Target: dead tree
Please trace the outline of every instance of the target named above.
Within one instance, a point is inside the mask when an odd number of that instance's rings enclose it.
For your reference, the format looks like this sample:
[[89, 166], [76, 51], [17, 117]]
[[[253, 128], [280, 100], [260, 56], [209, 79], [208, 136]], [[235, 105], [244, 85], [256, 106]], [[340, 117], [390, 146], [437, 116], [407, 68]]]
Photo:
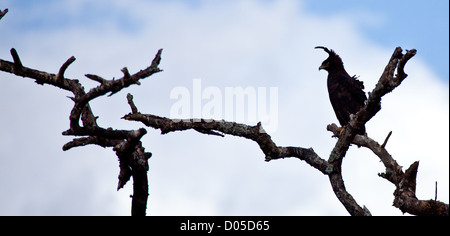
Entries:
[[352, 117], [350, 122], [342, 132], [338, 132], [338, 126], [334, 124], [328, 125], [327, 129], [332, 132], [338, 139], [327, 160], [323, 159], [311, 148], [277, 146], [270, 136], [264, 130], [260, 122], [255, 126], [250, 126], [233, 122], [201, 119], [175, 120], [148, 114], [140, 114], [132, 100], [132, 96], [128, 95], [128, 100], [133, 112], [127, 115], [123, 119], [138, 121], [150, 127], [161, 130], [162, 135], [171, 132], [192, 129], [205, 134], [223, 136], [227, 134], [246, 138], [256, 142], [265, 155], [265, 162], [282, 158], [295, 157], [307, 163], [324, 174], [328, 176], [334, 193], [350, 214], [354, 216], [367, 216], [372, 214], [365, 206], [361, 207], [346, 189], [342, 176], [342, 162], [350, 145], [353, 144], [367, 148], [380, 158], [386, 168], [386, 172], [378, 175], [394, 184], [396, 188], [394, 195], [394, 206], [405, 212], [415, 215], [449, 215], [449, 205], [435, 200], [418, 200], [415, 194], [416, 186], [416, 178], [419, 161], [414, 162], [405, 172], [392, 157], [385, 148], [387, 142], [391, 134], [390, 132], [382, 145], [365, 135], [356, 135], [357, 131], [369, 121], [381, 108], [381, 98], [386, 94], [393, 91], [408, 75], [403, 71], [406, 64], [416, 53], [415, 49], [410, 50], [403, 54], [401, 48], [397, 46], [375, 88], [370, 93], [364, 107]]
[[[140, 113], [133, 101], [133, 96], [128, 93], [127, 98], [132, 112], [122, 117], [126, 120], [141, 122], [145, 125], [156, 129], [160, 129], [162, 134], [193, 129], [204, 134], [222, 136], [227, 134], [241, 137], [255, 141], [265, 155], [265, 161], [294, 157], [304, 161], [328, 177], [334, 193], [350, 214], [354, 216], [368, 216], [372, 214], [365, 206], [361, 207], [346, 189], [342, 176], [342, 162], [350, 145], [353, 144], [370, 149], [382, 162], [386, 168], [385, 172], [378, 175], [395, 185], [394, 198], [394, 206], [405, 212], [415, 215], [449, 215], [449, 204], [434, 200], [418, 200], [415, 194], [416, 186], [416, 178], [419, 161], [415, 161], [405, 172], [385, 148], [390, 133], [381, 145], [370, 137], [363, 135], [357, 135], [357, 130], [368, 122], [381, 108], [381, 98], [386, 94], [394, 90], [408, 75], [403, 71], [407, 61], [416, 54], [416, 50], [412, 49], [403, 54], [401, 48], [397, 46], [375, 88], [370, 93], [365, 105], [359, 112], [352, 116], [349, 124], [345, 126], [342, 132], [338, 132], [338, 126], [334, 124], [327, 125], [327, 129], [333, 133], [338, 139], [327, 160], [323, 159], [311, 148], [277, 146], [270, 135], [266, 133], [260, 122], [255, 126], [251, 126], [234, 122], [200, 119], [176, 120], [149, 114]], [[162, 49], [158, 51], [150, 66], [143, 70], [131, 75], [126, 67], [122, 69], [123, 77], [119, 79], [107, 80], [97, 75], [85, 74], [86, 77], [100, 84], [86, 92], [79, 80], [66, 78], [64, 74], [69, 65], [75, 61], [75, 57], [71, 57], [64, 63], [56, 74], [41, 71], [23, 66], [17, 51], [13, 48], [11, 52], [13, 62], [0, 60], [0, 70], [9, 73], [22, 77], [34, 79], [36, 83], [41, 85], [48, 84], [72, 92], [73, 96], [74, 106], [70, 114], [70, 128], [61, 134], [80, 137], [64, 145], [63, 150], [68, 150], [72, 148], [92, 144], [104, 147], [112, 147], [119, 159], [120, 168], [118, 189], [122, 188], [132, 176], [134, 182], [132, 200], [132, 215], [145, 215], [148, 197], [148, 182], [147, 177], [148, 163], [151, 153], [145, 151], [140, 140], [147, 131], [143, 128], [136, 130], [119, 130], [99, 127], [96, 121], [96, 117], [90, 107], [89, 102], [96, 98], [107, 94], [112, 95], [133, 84], [140, 85], [140, 80], [162, 71], [158, 66], [160, 62]], [[7, 13], [7, 9], [0, 12], [0, 19]]]
[[[64, 63], [56, 74], [40, 71], [23, 66], [19, 56], [16, 50], [12, 47], [11, 52], [13, 62], [6, 61], [0, 59], [0, 70], [22, 77], [34, 79], [37, 84], [41, 85], [48, 84], [69, 91], [73, 93], [73, 97], [69, 98], [75, 103], [70, 114], [70, 128], [62, 133], [64, 135], [76, 136], [82, 138], [75, 138], [70, 142], [62, 146], [64, 151], [68, 150], [74, 147], [83, 146], [91, 144], [95, 144], [104, 147], [112, 147], [119, 159], [119, 164], [120, 170], [117, 190], [121, 189], [132, 177], [134, 182], [133, 187], [132, 204], [131, 215], [145, 215], [148, 196], [148, 181], [147, 177], [148, 165], [148, 160], [151, 156], [151, 153], [145, 151], [140, 140], [143, 135], [147, 132], [144, 128], [137, 130], [118, 130], [110, 128], [99, 127], [96, 121], [98, 117], [95, 116], [90, 107], [89, 102], [108, 93], [110, 96], [127, 87], [134, 84], [140, 84], [139, 80], [146, 78], [162, 70], [158, 68], [161, 58], [162, 49], [158, 51], [150, 66], [143, 70], [131, 75], [126, 67], [122, 69], [123, 77], [119, 79], [108, 80], [96, 75], [86, 74], [86, 77], [99, 83], [99, 85], [86, 92], [79, 80], [66, 78], [64, 74], [69, 65], [75, 61], [75, 57], [71, 57]], [[6, 14], [7, 10], [0, 12], [0, 18]], [[80, 118], [82, 122], [80, 126]]]

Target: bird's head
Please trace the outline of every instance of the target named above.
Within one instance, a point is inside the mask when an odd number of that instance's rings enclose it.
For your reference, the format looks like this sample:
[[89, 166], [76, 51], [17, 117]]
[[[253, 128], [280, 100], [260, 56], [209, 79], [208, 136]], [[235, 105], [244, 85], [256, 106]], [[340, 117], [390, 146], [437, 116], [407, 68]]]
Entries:
[[319, 68], [319, 70], [323, 69], [328, 71], [329, 72], [335, 70], [339, 70], [344, 68], [343, 65], [343, 63], [340, 57], [334, 51], [322, 46], [318, 46], [314, 48], [317, 49], [322, 49], [329, 54], [329, 57], [324, 61], [323, 62]]

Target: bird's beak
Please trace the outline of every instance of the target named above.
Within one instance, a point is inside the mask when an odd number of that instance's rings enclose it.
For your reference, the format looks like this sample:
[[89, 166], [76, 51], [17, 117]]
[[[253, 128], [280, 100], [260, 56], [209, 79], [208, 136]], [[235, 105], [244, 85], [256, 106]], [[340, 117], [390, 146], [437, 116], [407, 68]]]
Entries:
[[325, 61], [326, 62], [323, 62], [319, 68], [319, 71], [322, 69], [328, 70], [327, 69], [329, 66], [329, 62]]

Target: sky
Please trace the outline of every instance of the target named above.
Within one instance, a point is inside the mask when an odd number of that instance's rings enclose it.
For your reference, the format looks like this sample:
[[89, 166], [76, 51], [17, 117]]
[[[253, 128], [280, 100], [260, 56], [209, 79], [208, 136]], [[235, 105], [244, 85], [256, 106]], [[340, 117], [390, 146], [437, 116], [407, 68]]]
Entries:
[[[132, 74], [148, 66], [159, 48], [164, 48], [160, 67], [164, 71], [142, 81], [140, 86], [129, 87], [111, 97], [101, 97], [90, 103], [100, 126], [121, 129], [140, 129], [142, 124], [119, 119], [131, 111], [125, 98], [127, 93], [132, 94], [140, 112], [170, 117], [172, 108], [177, 101], [170, 95], [180, 87], [189, 92], [191, 105], [200, 96], [200, 107], [205, 108], [212, 100], [206, 91], [222, 95], [218, 103], [225, 108], [227, 88], [248, 88], [255, 91], [257, 100], [262, 96], [259, 89], [277, 88], [277, 94], [269, 94], [267, 104], [276, 98], [276, 127], [269, 133], [278, 146], [311, 147], [326, 160], [336, 141], [326, 129], [327, 124], [337, 122], [327, 96], [326, 72], [317, 70], [327, 54], [313, 47], [326, 46], [335, 50], [342, 58], [349, 73], [358, 75], [365, 85], [365, 92], [372, 90], [395, 48], [417, 49], [418, 53], [407, 64], [405, 70], [409, 76], [399, 87], [382, 99], [382, 110], [366, 125], [368, 135], [381, 143], [389, 132], [394, 131], [386, 148], [404, 169], [415, 161], [420, 161], [418, 176], [417, 195], [420, 199], [434, 199], [436, 180], [438, 184], [438, 199], [449, 203], [449, 60], [449, 23], [448, 1], [361, 1], [321, 1], [267, 0], [231, 1], [125, 0], [103, 1], [47, 0], [41, 1], [1, 0], [0, 9], [8, 8], [9, 12], [0, 22], [0, 58], [11, 61], [10, 48], [16, 48], [25, 66], [53, 73], [72, 55], [78, 59], [66, 70], [66, 77], [80, 80], [87, 90], [98, 84], [83, 76], [92, 73], [109, 79], [122, 77], [121, 69], [126, 66]], [[144, 147], [154, 154], [149, 161], [149, 194], [148, 215], [349, 215], [333, 193], [327, 177], [304, 162], [291, 158], [267, 162], [257, 144], [239, 137], [215, 137], [188, 131], [161, 135], [159, 131], [146, 127], [148, 132], [142, 139]], [[116, 191], [119, 170], [117, 158], [111, 149], [94, 146], [79, 147], [64, 152], [61, 147], [72, 138], [60, 134], [69, 128], [69, 116], [73, 103], [67, 97], [71, 93], [46, 85], [38, 85], [31, 80], [0, 72], [0, 215], [130, 215], [132, 184], [128, 183], [123, 190]], [[403, 215], [400, 211], [392, 206], [394, 186], [378, 176], [385, 169], [376, 156], [365, 148], [351, 147], [343, 163], [343, 176], [347, 189], [360, 205], [364, 205], [375, 215]], [[242, 122], [253, 126], [257, 122], [248, 118]]]

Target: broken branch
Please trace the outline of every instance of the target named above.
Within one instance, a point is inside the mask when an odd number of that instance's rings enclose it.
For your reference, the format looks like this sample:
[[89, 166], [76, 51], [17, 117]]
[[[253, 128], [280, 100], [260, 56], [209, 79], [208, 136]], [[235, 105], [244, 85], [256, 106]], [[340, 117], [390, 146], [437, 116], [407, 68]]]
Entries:
[[[148, 195], [148, 182], [147, 177], [148, 165], [147, 161], [151, 154], [144, 151], [140, 140], [146, 133], [146, 129], [132, 130], [115, 130], [111, 128], [105, 129], [97, 125], [96, 121], [97, 117], [93, 113], [88, 102], [108, 92], [115, 93], [133, 84], [139, 84], [139, 80], [147, 77], [161, 71], [158, 67], [161, 57], [162, 48], [160, 49], [149, 67], [134, 74], [131, 76], [126, 68], [122, 69], [124, 77], [118, 80], [106, 80], [98, 76], [88, 74], [85, 76], [101, 84], [86, 93], [83, 86], [76, 80], [67, 79], [64, 75], [69, 65], [75, 61], [75, 57], [70, 58], [61, 66], [57, 75], [24, 67], [16, 50], [12, 47], [11, 54], [13, 58], [13, 62], [5, 61], [0, 59], [0, 70], [17, 75], [34, 79], [37, 84], [49, 84], [71, 92], [75, 95], [71, 98], [75, 103], [70, 115], [70, 129], [63, 132], [63, 135], [84, 136], [88, 137], [76, 138], [64, 145], [63, 150], [68, 150], [72, 148], [91, 144], [95, 144], [104, 147], [112, 147], [119, 159], [120, 172], [119, 177], [119, 188], [124, 186], [132, 175], [134, 183], [133, 187], [132, 215], [145, 215]], [[79, 123], [80, 117], [83, 123], [83, 127], [80, 127]]]
[[69, 65], [73, 63], [73, 62], [77, 59], [73, 56], [69, 58], [61, 67], [56, 77], [56, 78], [58, 81], [63, 80], [64, 76], [64, 74]]
[[8, 9], [4, 9], [6, 10], [0, 11], [0, 20], [5, 16], [8, 11]]
[[382, 145], [381, 144], [381, 148], [383, 148], [384, 149], [391, 135], [392, 135], [392, 131], [390, 131], [384, 141]]

